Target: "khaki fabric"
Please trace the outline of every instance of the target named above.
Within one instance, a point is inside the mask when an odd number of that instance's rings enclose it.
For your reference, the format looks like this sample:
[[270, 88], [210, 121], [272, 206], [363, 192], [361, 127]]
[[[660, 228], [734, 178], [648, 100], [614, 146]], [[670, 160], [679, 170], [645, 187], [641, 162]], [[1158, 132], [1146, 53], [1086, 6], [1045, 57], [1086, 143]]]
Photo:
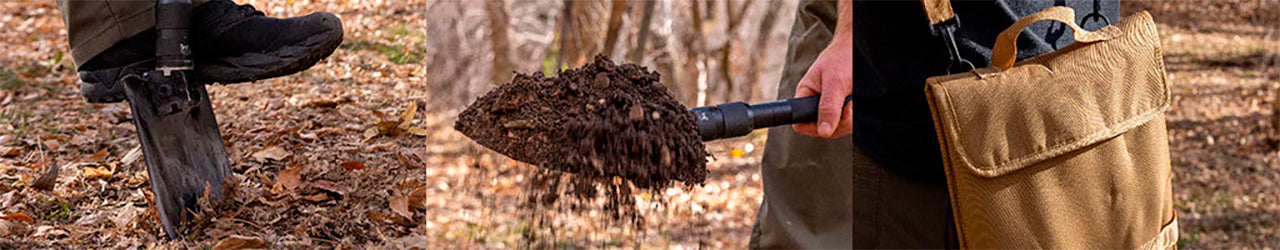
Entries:
[[[857, 161], [866, 162], [865, 158], [854, 158], [854, 144], [851, 136], [834, 139], [823, 139], [813, 138], [795, 133], [789, 125], [769, 129], [761, 171], [764, 189], [764, 197], [758, 212], [750, 247], [755, 248], [852, 248], [853, 220], [853, 166]], [[795, 88], [812, 63], [831, 40], [835, 25], [837, 6], [835, 1], [815, 1], [807, 0], [800, 3], [789, 43], [785, 69], [778, 90], [778, 99], [788, 99], [793, 97]]]
[[1155, 25], [1147, 13], [1139, 13], [1093, 33], [1071, 25], [1079, 43], [1002, 68], [1014, 59], [1016, 36], [1025, 25], [1041, 20], [1072, 20], [1073, 9], [1056, 6], [1023, 18], [999, 36], [992, 61], [995, 66], [964, 73], [928, 78], [926, 90], [942, 149], [960, 245], [965, 248], [1038, 248], [1073, 249], [1170, 248], [1177, 239], [1176, 217], [1172, 208], [1171, 170], [1164, 112], [1169, 106], [1170, 96]]
[[[76, 65], [82, 65], [117, 42], [138, 34], [155, 26], [155, 8], [156, 0], [57, 0], [57, 4], [64, 22], [67, 27], [69, 46], [71, 53]], [[210, 0], [192, 0], [193, 4], [197, 5]]]

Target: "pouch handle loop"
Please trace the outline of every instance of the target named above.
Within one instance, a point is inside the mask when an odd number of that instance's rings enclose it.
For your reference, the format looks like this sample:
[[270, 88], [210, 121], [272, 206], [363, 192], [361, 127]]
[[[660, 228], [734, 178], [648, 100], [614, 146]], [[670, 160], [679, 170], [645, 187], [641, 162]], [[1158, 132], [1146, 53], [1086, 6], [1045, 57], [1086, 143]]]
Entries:
[[998, 36], [992, 52], [991, 66], [1004, 70], [1012, 66], [1016, 59], [1017, 52], [1016, 41], [1022, 30], [1036, 22], [1047, 20], [1062, 22], [1072, 29], [1075, 42], [1089, 43], [1107, 40], [1123, 35], [1123, 31], [1113, 26], [1107, 26], [1095, 31], [1089, 31], [1078, 26], [1074, 20], [1075, 14], [1073, 8], [1062, 6], [1054, 6], [1021, 18], [1008, 28], [1001, 32]]

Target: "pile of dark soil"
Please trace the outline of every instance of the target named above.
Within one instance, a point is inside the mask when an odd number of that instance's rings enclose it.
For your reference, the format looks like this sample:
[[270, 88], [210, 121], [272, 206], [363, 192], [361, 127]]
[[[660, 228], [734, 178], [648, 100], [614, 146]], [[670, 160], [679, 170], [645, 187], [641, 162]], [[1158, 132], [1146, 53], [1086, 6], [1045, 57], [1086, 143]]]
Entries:
[[639, 189], [660, 190], [678, 181], [690, 185], [703, 183], [707, 176], [705, 149], [700, 139], [694, 116], [672, 97], [660, 81], [657, 73], [633, 64], [616, 65], [606, 57], [597, 56], [594, 62], [577, 69], [564, 70], [558, 77], [548, 78], [539, 73], [517, 75], [512, 82], [501, 86], [478, 99], [459, 116], [454, 128], [482, 145], [512, 158], [544, 168], [573, 174], [570, 181], [579, 196], [594, 196], [594, 187], [588, 188], [585, 183], [604, 183], [608, 192], [624, 206], [630, 202], [630, 189], [615, 179], [626, 180]]

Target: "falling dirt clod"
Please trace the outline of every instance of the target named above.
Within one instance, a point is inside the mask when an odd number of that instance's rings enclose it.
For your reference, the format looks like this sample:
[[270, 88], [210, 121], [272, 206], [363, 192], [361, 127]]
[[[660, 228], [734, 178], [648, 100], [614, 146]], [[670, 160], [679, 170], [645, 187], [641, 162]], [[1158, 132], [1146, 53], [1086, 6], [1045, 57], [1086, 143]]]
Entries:
[[657, 73], [633, 64], [616, 65], [604, 56], [596, 56], [594, 62], [577, 69], [564, 70], [558, 77], [548, 78], [538, 74], [518, 74], [511, 83], [501, 86], [478, 99], [459, 116], [454, 128], [482, 145], [512, 158], [544, 168], [577, 174], [575, 178], [610, 179], [617, 177], [629, 181], [638, 188], [654, 190], [669, 187], [675, 180], [690, 185], [703, 183], [707, 176], [706, 152], [698, 134], [695, 119], [661, 84]]

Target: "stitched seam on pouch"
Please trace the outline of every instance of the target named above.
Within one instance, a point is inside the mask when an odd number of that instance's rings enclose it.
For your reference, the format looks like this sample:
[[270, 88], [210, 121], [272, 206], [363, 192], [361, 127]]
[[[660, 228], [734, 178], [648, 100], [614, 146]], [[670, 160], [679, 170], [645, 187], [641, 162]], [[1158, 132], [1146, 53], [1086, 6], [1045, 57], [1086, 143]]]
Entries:
[[[979, 165], [970, 160], [964, 147], [959, 144], [955, 147], [962, 161], [973, 171], [984, 177], [993, 177], [1017, 170], [1017, 168], [1009, 167], [1015, 165], [1024, 165], [1030, 162], [1045, 160], [1064, 153], [1076, 150], [1087, 145], [1099, 142], [1105, 137], [1112, 137], [1122, 135], [1123, 131], [1127, 131], [1146, 123], [1168, 108], [1169, 97], [1167, 79], [1159, 53], [1159, 44], [1153, 47], [1158, 54], [1151, 54], [1152, 60], [1157, 61], [1156, 68], [1157, 75], [1161, 78], [1161, 86], [1165, 91], [1159, 99], [1161, 103], [1141, 114], [1111, 125], [1104, 129], [1076, 139], [1067, 141], [1070, 143], [1052, 145], [1043, 150], [1034, 151], [1023, 156], [1012, 158], [989, 165]], [[947, 92], [949, 109], [952, 113], [951, 118], [955, 136], [957, 140], [963, 133], [957, 123], [958, 119], [954, 116], [955, 106], [950, 97], [950, 92]], [[1143, 28], [1151, 28], [1152, 23], [1148, 20]]]

